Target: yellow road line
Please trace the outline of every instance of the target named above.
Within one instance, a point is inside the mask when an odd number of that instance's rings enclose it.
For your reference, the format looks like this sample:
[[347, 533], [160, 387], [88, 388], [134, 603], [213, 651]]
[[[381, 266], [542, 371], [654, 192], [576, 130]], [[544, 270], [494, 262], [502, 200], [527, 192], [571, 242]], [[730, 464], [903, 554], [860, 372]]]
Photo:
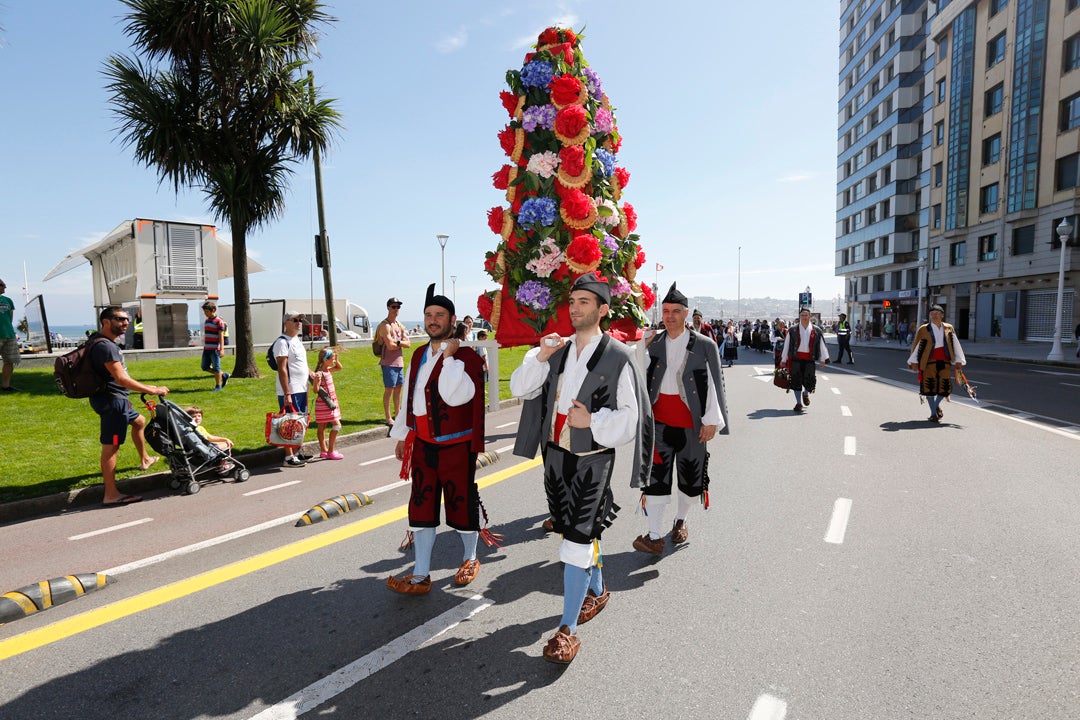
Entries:
[[[407, 506], [400, 506], [374, 516], [240, 561], [70, 617], [47, 626], [0, 641], [0, 661], [58, 641], [123, 618], [181, 598], [354, 537], [397, 521], [407, 518]], [[477, 485], [483, 489], [540, 465], [542, 459], [536, 458], [518, 464], [479, 480]]]

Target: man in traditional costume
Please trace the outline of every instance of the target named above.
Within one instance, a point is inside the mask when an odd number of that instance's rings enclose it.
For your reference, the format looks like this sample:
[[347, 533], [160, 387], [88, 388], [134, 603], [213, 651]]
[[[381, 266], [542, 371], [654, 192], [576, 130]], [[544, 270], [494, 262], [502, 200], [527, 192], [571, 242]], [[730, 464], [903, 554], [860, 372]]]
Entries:
[[389, 436], [398, 440], [395, 453], [402, 464], [401, 478], [411, 478], [412, 490], [408, 508], [409, 529], [415, 550], [415, 565], [412, 573], [401, 577], [388, 577], [387, 586], [395, 592], [413, 595], [425, 594], [431, 590], [430, 561], [440, 520], [440, 499], [445, 506], [446, 524], [459, 532], [464, 548], [463, 562], [453, 579], [456, 585], [466, 585], [474, 580], [480, 568], [476, 553], [481, 507], [475, 478], [477, 454], [484, 450], [485, 422], [484, 397], [482, 381], [483, 361], [472, 348], [463, 347], [452, 336], [456, 323], [454, 304], [444, 296], [434, 294], [435, 284], [428, 286], [424, 309], [424, 323], [430, 342], [416, 349], [412, 356], [405, 385], [405, 396]]
[[919, 328], [913, 342], [913, 348], [907, 362], [911, 369], [918, 370], [919, 377], [920, 395], [926, 396], [931, 412], [928, 420], [933, 423], [938, 423], [943, 416], [940, 406], [942, 399], [949, 396], [952, 390], [952, 377], [953, 367], [960, 369], [966, 362], [966, 358], [958, 340], [953, 326], [943, 322], [944, 310], [940, 305], [932, 305], [929, 314], [930, 321]]
[[823, 368], [830, 358], [830, 353], [825, 344], [824, 334], [819, 327], [812, 325], [810, 309], [803, 307], [799, 313], [799, 321], [789, 328], [781, 355], [780, 363], [782, 367], [790, 361], [790, 389], [796, 394], [796, 404], [792, 410], [796, 413], [802, 413], [810, 403], [810, 394], [816, 390], [816, 377], [815, 362]]
[[539, 445], [543, 456], [545, 489], [554, 531], [564, 535], [559, 554], [564, 566], [564, 602], [559, 629], [544, 648], [543, 655], [548, 662], [569, 664], [581, 648], [576, 628], [591, 619], [605, 607], [610, 596], [602, 580], [600, 538], [617, 513], [610, 485], [617, 446], [634, 442], [634, 457], [631, 484], [635, 488], [647, 481], [647, 469], [652, 447], [652, 417], [640, 369], [633, 363], [631, 350], [601, 331], [600, 320], [608, 314], [611, 299], [609, 283], [593, 271], [576, 279], [569, 295], [569, 317], [576, 334], [565, 339], [554, 332], [542, 338], [538, 347], [529, 351], [510, 379], [512, 394], [525, 399], [514, 453], [532, 459]]
[[648, 520], [648, 532], [634, 539], [633, 546], [636, 550], [657, 555], [663, 552], [665, 545], [664, 514], [671, 501], [675, 471], [678, 467], [678, 502], [670, 538], [675, 546], [688, 540], [687, 517], [695, 502], [708, 506], [708, 453], [705, 445], [720, 430], [727, 428], [726, 401], [718, 349], [711, 338], [685, 325], [689, 302], [673, 283], [662, 303], [663, 330], [652, 338], [648, 347], [647, 386], [654, 417], [654, 446], [650, 482], [643, 492], [643, 506]]

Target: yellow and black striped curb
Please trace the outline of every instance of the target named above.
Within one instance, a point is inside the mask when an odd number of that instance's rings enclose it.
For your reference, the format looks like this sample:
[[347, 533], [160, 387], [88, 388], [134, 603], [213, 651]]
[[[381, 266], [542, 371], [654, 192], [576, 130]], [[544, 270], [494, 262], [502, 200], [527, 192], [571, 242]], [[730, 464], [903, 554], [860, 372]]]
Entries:
[[372, 503], [371, 498], [363, 493], [349, 493], [325, 500], [312, 507], [297, 522], [294, 527], [300, 527], [313, 524], [351, 511]]
[[498, 453], [494, 451], [488, 451], [486, 452], [482, 452], [477, 455], [476, 465], [478, 469], [485, 467], [494, 463], [499, 459]]
[[76, 575], [69, 575], [40, 582], [3, 594], [0, 598], [0, 625], [16, 620], [59, 604], [67, 602], [113, 582], [113, 578], [101, 573], [85, 573]]

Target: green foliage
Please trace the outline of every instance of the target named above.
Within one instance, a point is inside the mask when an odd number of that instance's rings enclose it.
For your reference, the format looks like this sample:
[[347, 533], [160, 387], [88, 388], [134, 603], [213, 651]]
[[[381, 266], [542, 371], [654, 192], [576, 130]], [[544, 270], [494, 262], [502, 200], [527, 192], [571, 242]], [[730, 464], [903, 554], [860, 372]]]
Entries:
[[[21, 367], [16, 370], [15, 384], [25, 392], [5, 394], [0, 400], [0, 412], [5, 418], [0, 436], [0, 503], [100, 484], [99, 418], [86, 400], [71, 400], [57, 393], [50, 368]], [[200, 370], [200, 357], [137, 360], [132, 355], [127, 358], [129, 374], [143, 382], [170, 387], [168, 399], [183, 407], [198, 405], [204, 412], [204, 425], [212, 434], [232, 438], [236, 455], [264, 449], [265, 413], [278, 411], [274, 377], [269, 371], [259, 378], [233, 378], [223, 392], [211, 392], [214, 377]], [[377, 359], [365, 345], [341, 350], [342, 371], [335, 373], [335, 384], [342, 409], [342, 436], [383, 425], [382, 381]], [[509, 398], [509, 376], [520, 364], [527, 347], [499, 350], [500, 373], [499, 398]], [[142, 474], [130, 437], [119, 452], [117, 478], [122, 479]], [[138, 394], [130, 396], [136, 409], [148, 416]], [[232, 370], [233, 356], [223, 357], [223, 369]], [[309, 352], [309, 364], [314, 367], [317, 354]], [[162, 460], [151, 469], [155, 473], [164, 468]], [[315, 439], [314, 428], [307, 439]]]

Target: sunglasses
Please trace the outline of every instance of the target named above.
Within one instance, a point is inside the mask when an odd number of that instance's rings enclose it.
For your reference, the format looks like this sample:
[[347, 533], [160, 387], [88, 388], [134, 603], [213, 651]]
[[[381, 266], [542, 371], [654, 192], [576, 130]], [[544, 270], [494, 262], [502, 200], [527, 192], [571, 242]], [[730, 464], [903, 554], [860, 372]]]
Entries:
[[120, 317], [114, 316], [110, 318], [113, 322], [124, 323], [130, 323], [130, 317]]
[[390, 306], [393, 309], [399, 309], [403, 306], [400, 304], [394, 304]]

